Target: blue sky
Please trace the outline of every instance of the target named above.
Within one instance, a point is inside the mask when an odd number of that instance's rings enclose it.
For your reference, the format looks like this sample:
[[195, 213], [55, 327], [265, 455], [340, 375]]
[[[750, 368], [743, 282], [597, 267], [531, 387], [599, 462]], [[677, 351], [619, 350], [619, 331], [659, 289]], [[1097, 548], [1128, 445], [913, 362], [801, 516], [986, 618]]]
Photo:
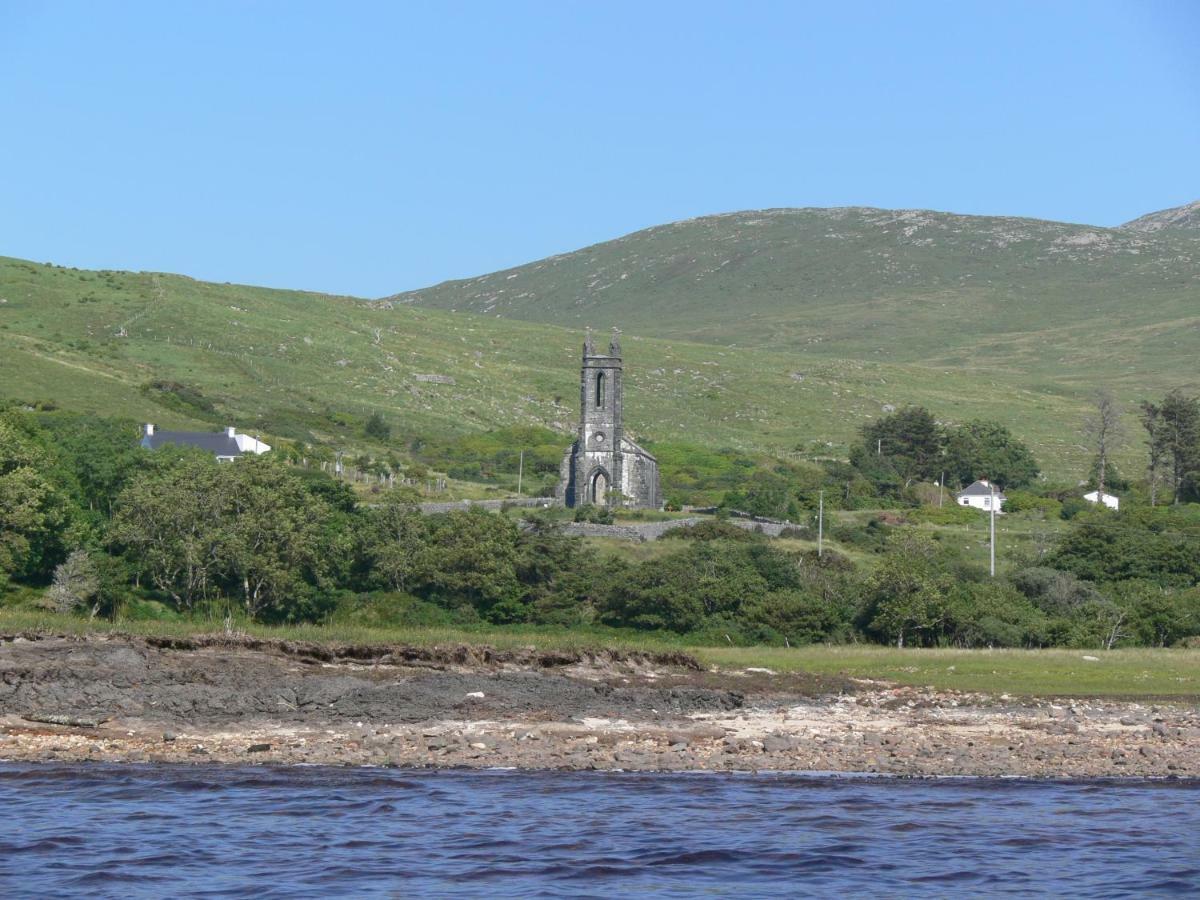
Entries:
[[376, 296], [518, 264], [683, 217], [759, 207], [865, 205], [1031, 216], [1106, 225], [1200, 198], [1200, 11], [1199, 2], [704, 3], [547, 2], [543, 3], [67, 2], [0, 0], [0, 254], [72, 265], [181, 272], [200, 278]]

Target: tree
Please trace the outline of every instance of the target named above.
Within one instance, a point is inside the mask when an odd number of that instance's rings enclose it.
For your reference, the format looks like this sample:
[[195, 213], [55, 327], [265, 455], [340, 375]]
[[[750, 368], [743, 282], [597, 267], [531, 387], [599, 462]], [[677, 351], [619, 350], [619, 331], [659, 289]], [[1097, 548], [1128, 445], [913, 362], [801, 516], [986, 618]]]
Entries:
[[47, 452], [11, 421], [0, 419], [0, 585], [11, 575], [42, 578], [49, 574], [56, 561], [62, 558], [62, 542], [70, 517], [70, 508], [65, 498], [44, 474], [51, 461]]
[[944, 446], [942, 432], [932, 414], [925, 407], [907, 406], [862, 428], [862, 442], [852, 455], [851, 462], [866, 473], [871, 464], [871, 457], [878, 457], [893, 469], [906, 487], [919, 479], [931, 480], [939, 474]]
[[1102, 495], [1105, 490], [1111, 454], [1123, 435], [1120, 407], [1111, 391], [1106, 388], [1101, 388], [1096, 391], [1094, 398], [1095, 410], [1084, 422], [1084, 432], [1090, 440], [1095, 452], [1095, 461], [1094, 465], [1096, 488]]
[[943, 630], [948, 614], [953, 580], [936, 565], [936, 548], [930, 540], [921, 535], [907, 535], [891, 547], [866, 585], [863, 610], [860, 617], [870, 631], [901, 648], [909, 644], [931, 645]]
[[[100, 590], [100, 577], [96, 566], [87, 551], [80, 549], [70, 553], [65, 561], [57, 566], [52, 584], [46, 595], [58, 613], [69, 613], [90, 602], [97, 596]], [[91, 616], [94, 617], [98, 611], [98, 606], [92, 609]]]
[[224, 535], [220, 528], [228, 487], [214, 459], [206, 454], [186, 453], [172, 463], [146, 473], [132, 481], [119, 496], [109, 530], [109, 544], [123, 552], [151, 584], [186, 609], [217, 590], [220, 571], [224, 561]]
[[1141, 406], [1141, 420], [1148, 434], [1151, 505], [1156, 503], [1158, 482], [1165, 478], [1172, 492], [1173, 503], [1200, 499], [1200, 398], [1187, 396], [1177, 389], [1167, 394], [1161, 403], [1143, 402]]
[[1168, 587], [1188, 587], [1200, 583], [1200, 536], [1192, 514], [1185, 508], [1170, 508], [1122, 510], [1118, 515], [1102, 515], [1097, 510], [1077, 516], [1073, 526], [1059, 541], [1048, 562], [1056, 568], [1096, 583], [1142, 580]]
[[329, 547], [322, 524], [332, 514], [325, 502], [305, 489], [304, 483], [282, 464], [267, 457], [238, 460], [233, 466], [221, 466], [221, 474], [230, 481], [219, 527], [223, 532], [223, 577], [239, 586], [247, 614], [256, 619], [269, 611], [274, 618], [305, 618], [313, 589], [323, 585], [324, 578], [340, 548]]
[[359, 538], [359, 552], [367, 572], [367, 580], [370, 585], [400, 592], [411, 592], [428, 571], [429, 561], [427, 550], [429, 536], [426, 521], [416, 506], [417, 496], [413, 490], [400, 488], [388, 491], [378, 504], [365, 511]]
[[316, 590], [325, 585], [327, 574], [346, 553], [346, 531], [328, 527], [335, 511], [319, 496], [306, 489], [306, 481], [280, 463], [265, 457], [220, 464], [205, 454], [182, 454], [178, 459], [134, 479], [121, 495], [109, 531], [110, 544], [124, 553], [152, 585], [185, 609], [210, 598], [240, 595], [249, 616], [292, 619], [309, 617]]
[[1034, 481], [1040, 472], [1038, 466], [1030, 450], [1006, 428], [998, 423], [976, 420], [948, 430], [946, 441], [946, 468], [963, 485], [980, 478], [988, 478], [1006, 489], [1022, 487]]
[[482, 615], [495, 622], [519, 621], [524, 613], [520, 601], [522, 593], [516, 574], [518, 529], [513, 521], [477, 508], [429, 516], [426, 524], [429, 531], [426, 568], [421, 575], [424, 584], [419, 590], [442, 599], [461, 598], [467, 601]]

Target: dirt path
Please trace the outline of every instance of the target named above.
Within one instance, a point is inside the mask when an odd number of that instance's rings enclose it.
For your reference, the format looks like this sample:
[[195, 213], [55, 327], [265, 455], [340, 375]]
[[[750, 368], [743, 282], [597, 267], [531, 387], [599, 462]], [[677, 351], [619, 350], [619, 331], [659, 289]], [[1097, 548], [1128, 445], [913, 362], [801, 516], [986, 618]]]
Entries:
[[1018, 699], [949, 693], [813, 675], [704, 671], [684, 654], [563, 653], [481, 648], [341, 647], [244, 639], [78, 638], [0, 635], [0, 760], [217, 761], [417, 766], [499, 766], [657, 770], [772, 770], [874, 772], [914, 775], [1014, 775], [1088, 777], [1115, 775], [1200, 776], [1200, 710], [1196, 706]]

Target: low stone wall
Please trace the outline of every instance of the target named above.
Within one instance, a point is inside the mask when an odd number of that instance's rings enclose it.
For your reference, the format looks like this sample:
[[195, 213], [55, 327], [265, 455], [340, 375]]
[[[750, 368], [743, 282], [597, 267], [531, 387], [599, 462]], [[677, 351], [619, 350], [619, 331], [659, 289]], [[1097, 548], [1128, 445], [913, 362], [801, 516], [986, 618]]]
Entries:
[[[577, 536], [614, 538], [639, 542], [657, 540], [673, 529], [696, 525], [713, 520], [711, 518], [690, 517], [679, 519], [657, 522], [613, 524], [609, 525], [590, 523], [567, 523], [562, 526], [564, 533]], [[777, 537], [785, 528], [794, 526], [777, 522], [763, 522], [747, 519], [729, 518], [726, 523], [750, 531], [758, 531], [769, 536]]]
[[419, 510], [425, 514], [443, 513], [463, 510], [474, 507], [490, 510], [499, 510], [506, 507], [535, 508], [547, 508], [559, 505], [557, 499], [546, 497], [530, 498], [477, 500], [465, 500], [445, 502], [432, 502], [419, 504]]

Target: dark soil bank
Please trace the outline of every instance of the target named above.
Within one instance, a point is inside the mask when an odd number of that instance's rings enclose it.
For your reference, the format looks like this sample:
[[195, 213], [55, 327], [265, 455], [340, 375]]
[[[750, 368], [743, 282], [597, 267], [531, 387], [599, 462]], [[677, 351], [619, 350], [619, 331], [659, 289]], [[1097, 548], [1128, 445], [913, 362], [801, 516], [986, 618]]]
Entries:
[[1200, 711], [1188, 706], [1010, 700], [757, 670], [742, 672], [705, 671], [684, 654], [563, 653], [466, 647], [342, 647], [240, 638], [161, 639], [11, 635], [0, 640], [0, 759], [304, 762], [412, 766], [511, 766], [555, 768], [855, 771], [921, 775], [942, 774], [1069, 776], [1124, 775], [1200, 776]]
[[55, 716], [87, 722], [132, 717], [149, 721], [215, 725], [263, 719], [287, 724], [325, 724], [361, 720], [413, 723], [449, 718], [496, 718], [529, 717], [554, 720], [655, 710], [676, 715], [738, 708], [744, 700], [736, 692], [683, 685], [640, 687], [564, 676], [558, 672], [581, 663], [596, 671], [646, 668], [650, 659], [486, 652], [478, 655], [469, 648], [429, 649], [405, 648], [364, 661], [342, 654], [327, 662], [328, 652], [313, 654], [306, 645], [255, 643], [255, 648], [238, 641], [172, 642], [164, 648], [139, 640], [106, 641], [50, 639], [6, 644], [0, 660], [0, 710], [24, 716]]

